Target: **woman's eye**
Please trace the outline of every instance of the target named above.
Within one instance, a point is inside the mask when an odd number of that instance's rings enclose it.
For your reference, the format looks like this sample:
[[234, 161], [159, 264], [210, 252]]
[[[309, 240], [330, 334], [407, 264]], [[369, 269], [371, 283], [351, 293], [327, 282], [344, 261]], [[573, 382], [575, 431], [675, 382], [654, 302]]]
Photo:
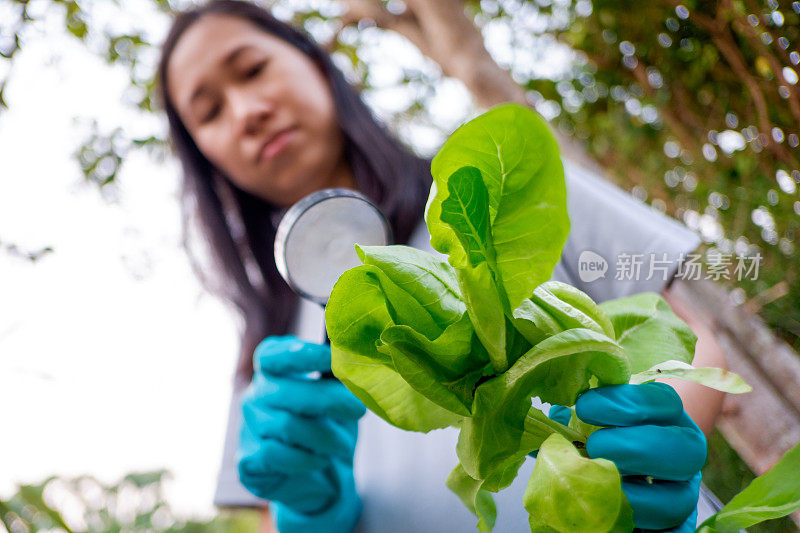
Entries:
[[209, 121], [213, 119], [218, 114], [219, 110], [219, 106], [215, 105], [202, 117], [201, 122], [204, 123]]
[[266, 64], [266, 60], [257, 64], [245, 71], [245, 78], [249, 79], [255, 77], [260, 74]]

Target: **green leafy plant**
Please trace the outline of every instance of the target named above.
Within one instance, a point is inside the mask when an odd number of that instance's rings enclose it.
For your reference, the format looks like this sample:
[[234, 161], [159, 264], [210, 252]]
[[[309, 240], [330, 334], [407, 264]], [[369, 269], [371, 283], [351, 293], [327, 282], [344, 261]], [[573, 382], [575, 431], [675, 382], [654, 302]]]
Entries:
[[478, 530], [491, 532], [497, 515], [491, 494], [510, 485], [528, 454], [538, 449], [538, 460], [523, 501], [531, 516], [531, 531], [575, 531], [575, 524], [585, 524], [585, 531], [632, 531], [632, 511], [621, 490], [619, 473], [612, 462], [585, 457], [585, 441], [595, 428], [573, 418], [567, 426], [550, 419], [530, 403], [534, 396], [547, 403], [573, 407], [577, 398], [591, 387], [651, 381], [661, 376], [687, 379], [728, 392], [746, 392], [750, 388], [737, 376], [723, 370], [691, 368], [696, 337], [658, 294], [646, 293], [596, 304], [589, 296], [567, 284], [550, 280], [569, 231], [563, 169], [556, 143], [546, 123], [530, 109], [515, 105], [500, 105], [461, 127], [450, 137], [432, 162], [433, 184], [425, 214], [433, 248], [449, 257], [447, 262], [425, 252], [402, 246], [356, 248], [363, 264], [344, 273], [334, 287], [325, 315], [333, 356], [333, 373], [370, 409], [396, 427], [421, 432], [448, 426], [460, 427], [457, 449], [458, 463], [446, 483], [478, 518]]
[[738, 494], [720, 511], [702, 523], [698, 529], [698, 533], [710, 533], [736, 531], [770, 519], [782, 517], [800, 508], [800, 484], [797, 479], [798, 465], [800, 461], [800, 443], [791, 449], [767, 472], [754, 480], [742, 491]]

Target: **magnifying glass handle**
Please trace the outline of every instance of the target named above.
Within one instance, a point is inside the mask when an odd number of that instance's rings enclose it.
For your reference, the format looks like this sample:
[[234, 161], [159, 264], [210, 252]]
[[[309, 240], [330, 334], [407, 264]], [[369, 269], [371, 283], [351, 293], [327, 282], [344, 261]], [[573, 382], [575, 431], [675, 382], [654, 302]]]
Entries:
[[[325, 371], [320, 374], [320, 379], [337, 379], [331, 371]], [[326, 327], [324, 321], [323, 317], [323, 326], [324, 344], [330, 346], [330, 340], [328, 336]]]

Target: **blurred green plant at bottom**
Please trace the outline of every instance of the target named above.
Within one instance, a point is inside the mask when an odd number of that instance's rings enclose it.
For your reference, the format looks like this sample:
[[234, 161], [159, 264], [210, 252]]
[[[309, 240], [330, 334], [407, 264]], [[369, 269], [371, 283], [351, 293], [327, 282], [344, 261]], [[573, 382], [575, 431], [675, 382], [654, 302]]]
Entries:
[[[52, 477], [37, 485], [22, 485], [10, 499], [0, 501], [0, 522], [9, 533], [16, 533], [60, 530], [69, 532], [114, 533], [145, 531], [171, 533], [250, 533], [258, 529], [260, 518], [258, 511], [252, 510], [224, 511], [208, 521], [184, 520], [176, 517], [163, 495], [163, 484], [169, 473], [164, 470], [152, 472], [129, 474], [116, 484], [105, 485], [91, 476], [83, 476], [71, 479]], [[756, 477], [724, 439], [719, 431], [715, 430], [709, 439], [709, 458], [703, 473], [704, 482], [725, 504]], [[754, 533], [794, 533], [800, 531], [788, 517], [765, 522], [747, 530]]]
[[69, 479], [56, 477], [49, 478], [39, 485], [20, 485], [13, 496], [6, 500], [0, 500], [0, 523], [8, 533], [22, 533], [42, 531], [57, 531], [94, 533], [153, 532], [176, 533], [251, 533], [257, 530], [260, 520], [258, 511], [250, 510], [224, 511], [208, 521], [185, 520], [176, 516], [164, 498], [163, 483], [169, 474], [165, 469], [160, 471], [128, 474], [118, 483], [107, 485], [90, 476], [83, 476]]
[[[708, 461], [703, 470], [703, 483], [725, 504], [746, 487], [756, 476], [725, 440], [721, 433], [715, 429], [708, 440], [709, 450]], [[750, 533], [795, 533], [800, 531], [791, 519], [787, 517], [783, 517], [758, 524], [747, 529]]]

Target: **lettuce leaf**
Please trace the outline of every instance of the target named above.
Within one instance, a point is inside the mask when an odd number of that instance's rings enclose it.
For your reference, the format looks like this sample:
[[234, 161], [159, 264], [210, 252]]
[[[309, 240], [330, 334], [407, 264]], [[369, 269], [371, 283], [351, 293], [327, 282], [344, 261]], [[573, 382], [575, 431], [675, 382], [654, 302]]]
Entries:
[[630, 383], [635, 384], [645, 383], [665, 378], [680, 379], [695, 382], [714, 389], [733, 394], [749, 393], [753, 389], [741, 377], [734, 373], [723, 369], [710, 367], [701, 367], [695, 368], [685, 362], [670, 360], [658, 364], [646, 371], [639, 372], [631, 376]]
[[335, 376], [369, 409], [389, 423], [399, 428], [410, 431], [427, 432], [435, 429], [458, 425], [461, 417], [435, 403], [411, 387], [394, 369], [361, 354], [345, 350], [332, 344], [332, 370]]
[[[410, 383], [399, 373], [394, 361], [396, 356], [380, 338], [389, 329], [389, 346], [392, 341], [390, 328], [403, 327], [411, 329], [428, 346], [437, 346], [439, 351], [452, 349], [451, 360], [470, 357], [472, 332], [462, 326], [448, 331], [448, 327], [458, 322], [460, 317], [454, 312], [459, 307], [454, 303], [438, 305], [434, 297], [438, 294], [445, 303], [450, 290], [439, 280], [447, 278], [448, 272], [442, 267], [442, 272], [429, 262], [419, 261], [416, 268], [430, 273], [428, 289], [407, 292], [393, 281], [392, 277], [402, 282], [408, 271], [383, 270], [374, 264], [364, 265], [348, 270], [337, 281], [326, 309], [326, 325], [331, 344], [333, 373], [368, 407], [390, 423], [407, 430], [424, 431], [457, 424], [465, 409], [455, 412], [446, 407], [455, 407], [441, 398], [439, 403], [415, 389], [413, 384], [420, 386], [420, 381]], [[413, 361], [402, 367], [405, 374], [410, 374]], [[411, 253], [404, 256], [409, 262], [417, 254]], [[488, 359], [475, 365], [486, 364]], [[429, 356], [435, 362], [436, 356]]]
[[700, 525], [698, 532], [707, 532], [732, 533], [766, 520], [782, 517], [800, 509], [800, 483], [798, 483], [798, 472], [800, 472], [800, 442], [786, 453], [769, 471], [753, 480], [744, 490], [732, 498], [730, 502]]
[[474, 514], [478, 517], [477, 529], [481, 532], [491, 532], [496, 522], [497, 510], [492, 496], [490, 492], [482, 488], [483, 482], [479, 480], [476, 480], [468, 475], [461, 464], [459, 463], [448, 476], [446, 483], [447, 487], [457, 495], [465, 506]]
[[488, 217], [500, 278], [511, 309], [515, 309], [541, 283], [548, 280], [560, 256], [569, 228], [566, 206], [566, 190], [557, 143], [546, 121], [529, 108], [515, 104], [505, 104], [496, 107], [457, 129], [444, 144], [432, 162], [433, 185], [426, 213], [426, 219], [435, 249], [450, 256], [450, 263], [457, 268], [464, 266], [466, 252], [448, 224], [442, 217], [442, 204], [450, 193], [446, 182], [457, 171], [467, 165], [478, 168], [488, 194]]
[[433, 160], [431, 170], [434, 180], [426, 209], [426, 218], [433, 248], [449, 256], [449, 262], [456, 269], [460, 287], [478, 336], [486, 348], [497, 372], [503, 372], [513, 361], [506, 353], [506, 322], [501, 316], [511, 317], [511, 313], [540, 284], [549, 279], [558, 260], [569, 230], [563, 169], [556, 142], [546, 122], [530, 109], [513, 103], [496, 107], [464, 125], [454, 132]]
[[611, 320], [616, 335], [615, 340], [625, 349], [631, 364], [632, 373], [645, 371], [664, 361], [675, 360], [690, 364], [693, 359], [697, 338], [688, 325], [675, 315], [668, 303], [658, 293], [646, 292], [626, 297], [619, 298], [601, 303], [599, 307]]
[[524, 504], [530, 515], [529, 520], [532, 532], [555, 531], [561, 533], [588, 533], [631, 532], [634, 527], [632, 510], [622, 491], [620, 475], [613, 462], [603, 459], [591, 459], [582, 457], [574, 446], [561, 435], [553, 434], [542, 446], [537, 457], [537, 461], [523, 498]]
[[537, 287], [530, 298], [525, 299], [513, 313], [514, 326], [531, 344], [535, 344], [546, 338], [566, 329], [577, 328], [587, 328], [615, 339], [614, 327], [609, 318], [599, 306], [587, 295], [574, 287], [558, 281], [550, 280]]
[[[621, 347], [607, 336], [588, 329], [576, 328], [558, 333], [540, 342], [519, 358], [509, 370], [482, 383], [476, 388], [471, 417], [464, 419], [457, 447], [458, 456], [467, 473], [475, 479], [487, 479], [502, 462], [520, 451], [526, 419], [531, 408], [531, 398], [537, 396], [544, 402], [562, 405], [573, 405], [579, 395], [590, 388], [590, 380], [595, 379], [600, 386], [627, 383], [630, 376], [629, 364]], [[521, 450], [526, 453], [533, 450]]]
[[454, 270], [446, 261], [441, 260], [430, 254], [408, 246], [397, 245], [391, 246], [356, 246], [356, 251], [363, 264], [377, 266], [399, 287], [408, 293], [423, 306], [442, 328], [458, 320], [466, 312], [466, 307], [461, 298]]
[[485, 351], [474, 336], [472, 327], [468, 317], [464, 315], [462, 319], [452, 324], [435, 340], [429, 340], [408, 326], [388, 326], [381, 335], [378, 347], [379, 351], [390, 356], [395, 369], [409, 385], [432, 401], [448, 410], [463, 416], [469, 416], [472, 406], [472, 400], [476, 384], [483, 377], [492, 374], [492, 369]]

